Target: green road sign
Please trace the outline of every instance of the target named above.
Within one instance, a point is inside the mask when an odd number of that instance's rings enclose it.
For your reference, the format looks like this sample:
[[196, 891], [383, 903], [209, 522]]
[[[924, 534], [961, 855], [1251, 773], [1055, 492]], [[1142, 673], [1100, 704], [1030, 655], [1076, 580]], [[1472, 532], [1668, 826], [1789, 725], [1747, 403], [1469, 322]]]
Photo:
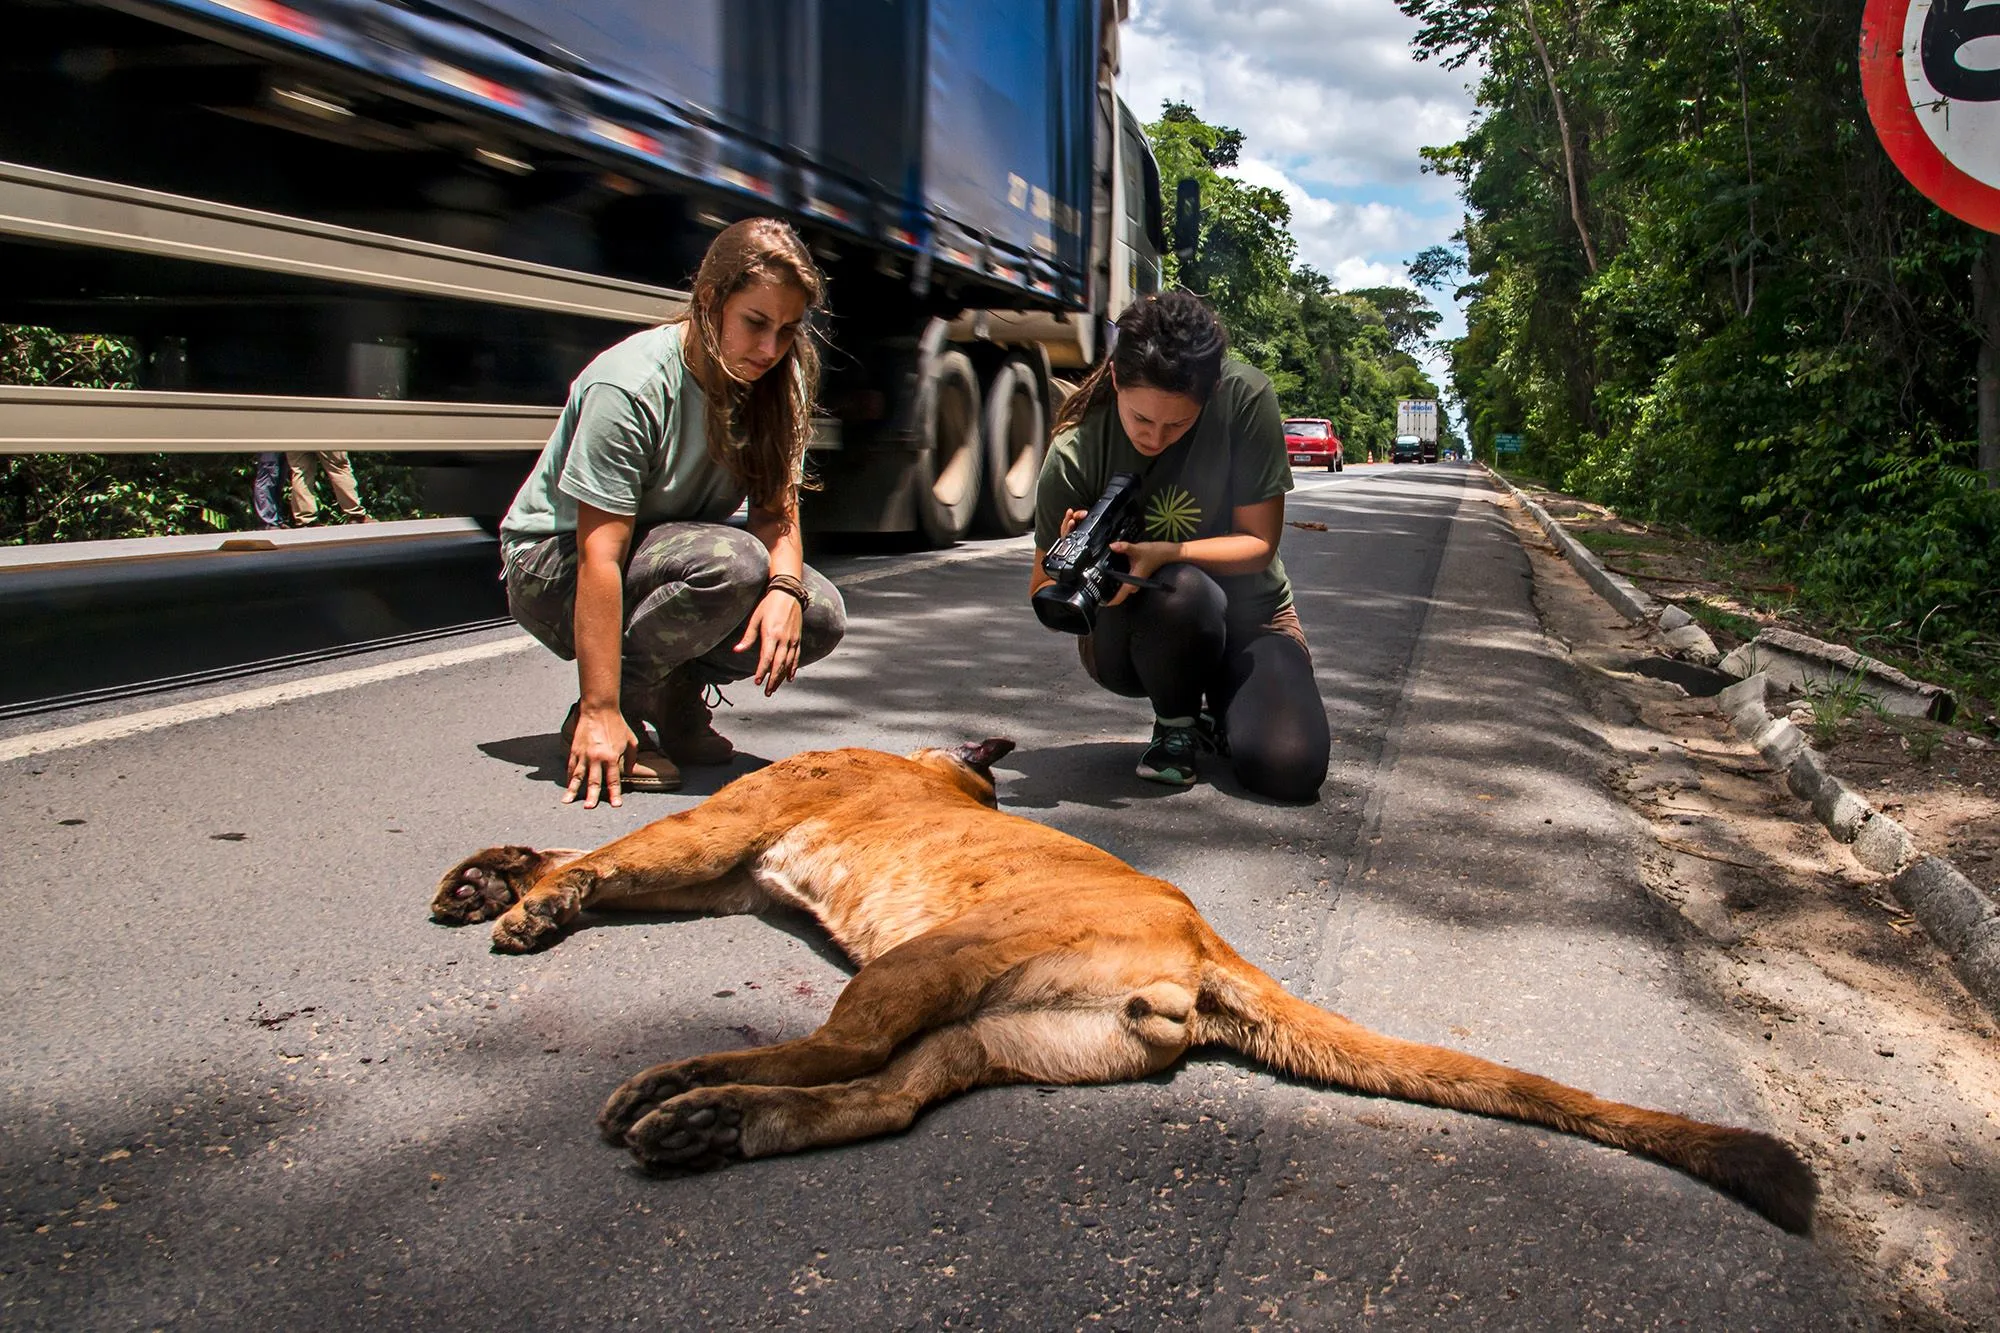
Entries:
[[1522, 448], [1523, 441], [1521, 436], [1516, 434], [1502, 434], [1496, 435], [1493, 443], [1497, 454], [1508, 454], [1519, 453]]

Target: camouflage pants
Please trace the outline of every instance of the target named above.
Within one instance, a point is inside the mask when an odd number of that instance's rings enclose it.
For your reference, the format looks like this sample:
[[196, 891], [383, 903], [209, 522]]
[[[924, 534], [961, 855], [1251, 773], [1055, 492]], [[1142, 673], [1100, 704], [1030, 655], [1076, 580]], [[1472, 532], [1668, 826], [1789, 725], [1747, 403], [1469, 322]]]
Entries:
[[[752, 677], [758, 661], [757, 645], [742, 654], [733, 651], [767, 589], [769, 550], [748, 531], [716, 523], [670, 522], [637, 531], [625, 570], [621, 688], [627, 698], [649, 698], [674, 670], [686, 666], [700, 683], [721, 685]], [[510, 613], [523, 628], [566, 661], [576, 657], [573, 632], [578, 563], [574, 534], [564, 533], [515, 550], [507, 562], [505, 581]], [[808, 665], [828, 655], [845, 634], [845, 609], [837, 588], [809, 567], [803, 574], [812, 599], [801, 624], [800, 666]]]

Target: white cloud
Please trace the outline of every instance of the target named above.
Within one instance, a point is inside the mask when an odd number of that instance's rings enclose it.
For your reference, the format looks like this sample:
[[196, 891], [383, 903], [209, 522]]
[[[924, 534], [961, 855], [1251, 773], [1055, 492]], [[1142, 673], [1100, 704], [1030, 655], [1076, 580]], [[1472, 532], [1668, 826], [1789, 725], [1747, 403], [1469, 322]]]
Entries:
[[[1237, 177], [1282, 191], [1291, 207], [1299, 260], [1325, 273], [1341, 288], [1409, 284], [1404, 265], [1425, 247], [1445, 242], [1460, 228], [1462, 211], [1453, 184], [1420, 171], [1419, 148], [1455, 142], [1465, 134], [1474, 102], [1465, 85], [1471, 75], [1416, 61], [1409, 42], [1417, 26], [1390, 0], [1134, 0], [1132, 17], [1123, 28], [1121, 92], [1141, 119], [1154, 119], [1163, 100], [1187, 101], [1206, 121], [1236, 127], [1247, 136]], [[1463, 333], [1462, 314], [1446, 305], [1445, 337]]]
[[1457, 215], [1418, 214], [1383, 201], [1354, 203], [1317, 197], [1275, 164], [1247, 156], [1231, 174], [1247, 183], [1277, 189], [1292, 208], [1291, 231], [1298, 245], [1298, 260], [1332, 277], [1338, 287], [1410, 285], [1401, 259], [1429, 245], [1442, 243], [1458, 228]]
[[1299, 178], [1321, 185], [1351, 187], [1383, 182], [1428, 188], [1441, 198], [1450, 190], [1420, 173], [1417, 149], [1462, 138], [1472, 106], [1463, 74], [1416, 62], [1408, 42], [1416, 27], [1390, 0], [1292, 0], [1288, 3], [1256, 3], [1251, 0], [1148, 0], [1136, 5], [1121, 39], [1126, 98], [1148, 120], [1164, 99], [1187, 100], [1207, 120], [1243, 129], [1252, 152], [1283, 161]]

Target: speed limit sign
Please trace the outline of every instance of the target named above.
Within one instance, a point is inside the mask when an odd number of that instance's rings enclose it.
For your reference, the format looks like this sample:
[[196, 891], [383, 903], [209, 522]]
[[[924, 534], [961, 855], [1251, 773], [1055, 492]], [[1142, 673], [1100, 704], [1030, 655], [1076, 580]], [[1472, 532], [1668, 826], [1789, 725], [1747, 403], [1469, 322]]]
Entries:
[[1893, 161], [1921, 192], [1948, 212], [1987, 231], [2000, 232], [2000, 0], [1867, 0], [1861, 47], [1862, 74], [1871, 118]]

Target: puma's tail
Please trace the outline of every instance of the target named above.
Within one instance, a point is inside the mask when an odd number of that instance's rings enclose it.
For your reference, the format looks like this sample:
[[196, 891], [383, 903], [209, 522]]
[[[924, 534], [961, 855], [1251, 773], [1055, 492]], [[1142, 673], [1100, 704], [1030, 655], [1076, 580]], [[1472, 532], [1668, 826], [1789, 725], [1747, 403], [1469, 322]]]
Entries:
[[1287, 1074], [1362, 1092], [1544, 1125], [1653, 1158], [1689, 1173], [1740, 1200], [1788, 1232], [1809, 1234], [1818, 1189], [1810, 1168], [1787, 1143], [1764, 1133], [1706, 1123], [1603, 1099], [1584, 1091], [1466, 1054], [1382, 1035], [1295, 997], [1239, 957], [1205, 968], [1195, 1041], [1227, 1045]]

